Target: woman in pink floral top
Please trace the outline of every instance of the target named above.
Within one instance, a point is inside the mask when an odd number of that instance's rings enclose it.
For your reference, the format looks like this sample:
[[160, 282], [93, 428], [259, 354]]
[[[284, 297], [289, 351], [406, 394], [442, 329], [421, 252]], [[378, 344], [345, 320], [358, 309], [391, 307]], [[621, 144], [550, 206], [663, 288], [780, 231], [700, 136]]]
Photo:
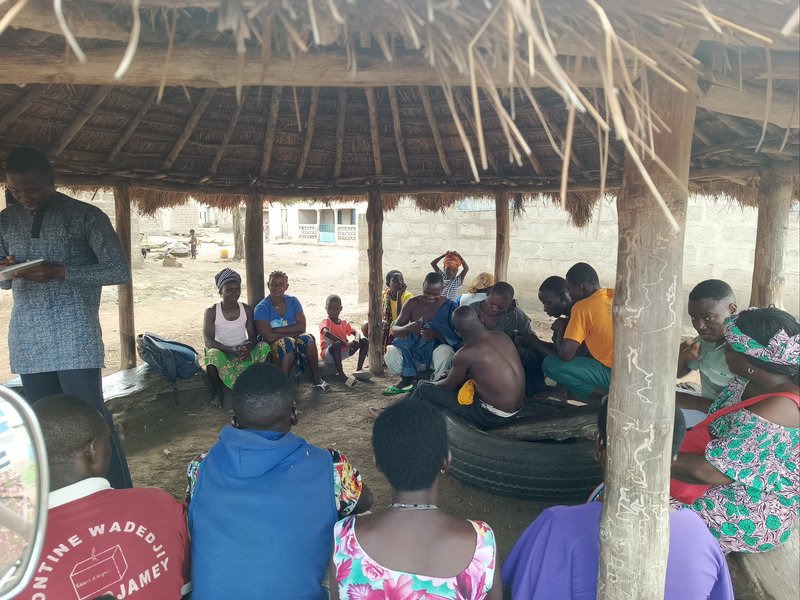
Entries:
[[373, 430], [373, 446], [376, 464], [392, 486], [392, 501], [387, 510], [378, 513], [346, 518], [336, 524], [334, 532], [335, 543], [331, 576], [331, 597], [335, 600], [498, 600], [502, 599], [502, 585], [496, 563], [496, 545], [492, 529], [483, 522], [459, 519], [446, 514], [437, 507], [438, 477], [449, 467], [451, 458], [447, 446], [446, 424], [442, 413], [431, 405], [417, 401], [405, 400], [385, 410], [376, 420]]

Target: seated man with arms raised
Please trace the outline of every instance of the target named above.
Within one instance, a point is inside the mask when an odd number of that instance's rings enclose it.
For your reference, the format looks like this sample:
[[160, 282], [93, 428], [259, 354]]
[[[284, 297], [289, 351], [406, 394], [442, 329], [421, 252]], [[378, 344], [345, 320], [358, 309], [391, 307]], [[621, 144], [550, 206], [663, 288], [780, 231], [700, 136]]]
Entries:
[[[612, 305], [614, 290], [602, 288], [596, 271], [587, 263], [576, 263], [566, 274], [567, 289], [573, 304], [562, 342], [558, 347], [540, 346], [543, 353], [548, 354], [542, 364], [544, 374], [567, 388], [572, 395], [579, 400], [599, 402], [610, 389], [613, 352]], [[592, 357], [580, 356], [579, 349], [584, 342]]]
[[476, 312], [470, 307], [460, 307], [453, 314], [453, 321], [456, 329], [466, 343], [454, 356], [452, 366], [445, 379], [435, 382], [421, 382], [409, 398], [428, 401], [447, 409], [481, 428], [488, 428], [501, 426], [514, 419], [523, 406], [525, 381], [524, 372], [516, 347], [508, 336], [500, 332], [487, 330], [481, 322]]
[[316, 447], [290, 432], [298, 420], [290, 382], [280, 368], [261, 362], [249, 368], [237, 380], [233, 389], [233, 424], [223, 427], [218, 444], [189, 464], [189, 525], [192, 548], [193, 600], [243, 599], [247, 598], [323, 600], [329, 597], [322, 584], [333, 547], [333, 528], [338, 519], [370, 509], [373, 495], [362, 482], [359, 472], [336, 450]]
[[710, 406], [718, 397], [733, 377], [726, 363], [725, 354], [724, 320], [737, 312], [736, 300], [732, 290], [728, 284], [720, 280], [712, 279], [699, 282], [689, 294], [688, 312], [698, 336], [691, 340], [685, 340], [681, 345], [679, 354], [677, 376], [684, 377], [694, 370], [699, 370], [701, 383], [701, 396], [680, 391], [676, 393], [676, 402], [682, 409], [692, 409], [706, 414]]
[[423, 294], [415, 297], [404, 304], [392, 330], [394, 338], [385, 355], [385, 362], [390, 372], [401, 376], [401, 380], [383, 391], [383, 395], [395, 395], [410, 392], [413, 388], [413, 382], [419, 373], [429, 369], [433, 370], [432, 382], [441, 379], [451, 366], [455, 350], [462, 342], [453, 328], [451, 317], [456, 307], [455, 303], [443, 295], [443, 278], [441, 273], [432, 273], [427, 275], [423, 283]]
[[137, 599], [176, 599], [189, 592], [189, 540], [184, 506], [163, 490], [152, 488], [112, 489], [106, 477], [111, 459], [110, 431], [102, 415], [86, 402], [74, 396], [54, 395], [39, 400], [33, 406], [41, 427], [47, 451], [50, 479], [49, 506], [46, 535], [39, 564], [33, 581], [17, 599], [57, 598], [62, 599], [93, 598], [103, 596]]

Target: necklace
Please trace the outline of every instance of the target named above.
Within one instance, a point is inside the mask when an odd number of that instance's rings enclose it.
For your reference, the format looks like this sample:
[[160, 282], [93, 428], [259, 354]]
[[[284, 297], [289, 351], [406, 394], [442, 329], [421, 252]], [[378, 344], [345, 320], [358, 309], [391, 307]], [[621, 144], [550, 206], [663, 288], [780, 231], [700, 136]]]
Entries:
[[387, 508], [394, 508], [404, 510], [439, 510], [438, 506], [434, 504], [414, 504], [394, 502], [388, 505]]

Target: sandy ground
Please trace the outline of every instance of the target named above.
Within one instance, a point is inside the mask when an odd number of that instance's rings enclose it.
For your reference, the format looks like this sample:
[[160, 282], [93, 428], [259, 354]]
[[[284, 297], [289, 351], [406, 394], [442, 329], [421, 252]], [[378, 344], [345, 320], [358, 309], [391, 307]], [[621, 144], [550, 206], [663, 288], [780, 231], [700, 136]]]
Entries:
[[[222, 410], [212, 409], [207, 403], [207, 393], [182, 393], [180, 407], [171, 406], [168, 397], [125, 410], [124, 443], [136, 485], [161, 486], [180, 498], [185, 491], [185, 466], [196, 454], [207, 449], [216, 441], [220, 428], [230, 420], [230, 398]], [[204, 309], [219, 299], [212, 276], [226, 265], [244, 274], [244, 264], [220, 260], [217, 240], [228, 243], [231, 237], [209, 232], [202, 243], [198, 260], [180, 259], [182, 268], [167, 268], [149, 257], [141, 268], [134, 270], [136, 332], [148, 331], [202, 348], [202, 321]], [[376, 495], [376, 509], [384, 506], [390, 501], [388, 485], [373, 467], [370, 441], [371, 423], [367, 407], [389, 404], [379, 392], [391, 382], [387, 379], [377, 379], [351, 389], [333, 381], [333, 391], [326, 394], [312, 393], [303, 381], [297, 391], [302, 420], [295, 431], [315, 444], [340, 449], [362, 471], [364, 480]], [[366, 319], [367, 304], [357, 304], [357, 249], [331, 246], [308, 246], [270, 243], [265, 246], [266, 272], [278, 269], [289, 273], [290, 292], [301, 299], [310, 324], [316, 324], [325, 316], [324, 303], [328, 294], [337, 293], [343, 300], [343, 317], [356, 324]], [[547, 504], [496, 497], [461, 483], [446, 475], [442, 484], [440, 505], [451, 513], [465, 517], [485, 520], [495, 529], [504, 556], [521, 532]], [[120, 359], [116, 289], [105, 288], [100, 311], [106, 349], [106, 375], [118, 369]], [[0, 321], [0, 382], [8, 378], [7, 318]], [[0, 295], [0, 314], [9, 316], [12, 304], [10, 292]], [[346, 365], [346, 370], [355, 368], [352, 358]]]

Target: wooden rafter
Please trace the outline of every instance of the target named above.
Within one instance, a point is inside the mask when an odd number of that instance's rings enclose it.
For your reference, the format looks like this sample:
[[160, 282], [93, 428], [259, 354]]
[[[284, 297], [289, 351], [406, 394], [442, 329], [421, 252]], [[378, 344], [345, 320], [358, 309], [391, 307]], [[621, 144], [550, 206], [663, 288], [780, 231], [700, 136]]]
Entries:
[[696, 138], [703, 144], [706, 146], [709, 146], [713, 144], [711, 138], [703, 129], [697, 122], [694, 127], [693, 136]]
[[41, 98], [48, 88], [46, 85], [35, 85], [30, 87], [20, 99], [0, 117], [0, 133], [21, 115], [34, 103]]
[[[468, 102], [460, 90], [454, 90], [454, 96], [458, 107], [466, 121], [470, 124], [473, 134], [477, 135], [477, 127], [474, 120], [473, 113], [468, 104]], [[498, 165], [493, 153], [487, 153], [487, 161], [491, 170], [495, 175], [500, 177], [503, 176], [503, 171]], [[475, 140], [475, 147], [477, 147], [477, 140]]]
[[379, 177], [383, 175], [383, 170], [380, 146], [380, 134], [378, 128], [377, 104], [374, 89], [366, 87], [365, 91], [367, 102], [371, 141], [375, 175]]
[[201, 118], [217, 90], [208, 89], [203, 92], [200, 100], [193, 110], [176, 143], [162, 165], [165, 170], [170, 169], [188, 141], [191, 137]]
[[394, 134], [398, 155], [403, 173], [407, 176], [409, 175], [409, 170], [405, 152], [402, 129], [395, 87], [389, 85], [388, 91], [392, 117]]
[[154, 89], [148, 96], [142, 104], [132, 120], [128, 125], [124, 133], [117, 142], [109, 155], [109, 162], [114, 162], [125, 145], [129, 140], [147, 113], [156, 101], [158, 94], [158, 89]]
[[230, 121], [223, 138], [222, 142], [218, 148], [209, 170], [209, 176], [213, 176], [216, 172], [229, 144], [232, 137], [237, 127], [240, 115], [246, 100], [248, 91], [246, 88], [242, 90], [242, 99], [236, 106], [232, 115]]
[[718, 118], [724, 125], [739, 135], [748, 138], [753, 136], [753, 132], [735, 118], [727, 115], [719, 115]]
[[334, 178], [339, 179], [341, 172], [341, 168], [343, 156], [346, 117], [347, 97], [347, 90], [341, 87], [338, 93], [337, 116], [336, 145], [336, 149], [334, 169]]
[[306, 125], [302, 152], [296, 175], [296, 179], [300, 180], [303, 176], [313, 139], [319, 102], [320, 89], [316, 87], [311, 89], [311, 100]]
[[265, 130], [262, 160], [260, 171], [261, 178], [267, 177], [271, 160], [275, 134], [280, 107], [280, 102], [283, 90], [283, 86], [275, 86], [272, 90], [267, 126]]
[[453, 176], [447, 160], [446, 154], [436, 119], [434, 114], [432, 105], [427, 90], [424, 86], [418, 86], [418, 90], [420, 95], [425, 113], [432, 132], [434, 142], [440, 162], [444, 172], [448, 176]]
[[101, 86], [96, 89], [78, 115], [62, 134], [54, 145], [50, 150], [50, 156], [54, 157], [58, 157], [61, 153], [73, 139], [99, 106], [111, 90], [112, 86]]

